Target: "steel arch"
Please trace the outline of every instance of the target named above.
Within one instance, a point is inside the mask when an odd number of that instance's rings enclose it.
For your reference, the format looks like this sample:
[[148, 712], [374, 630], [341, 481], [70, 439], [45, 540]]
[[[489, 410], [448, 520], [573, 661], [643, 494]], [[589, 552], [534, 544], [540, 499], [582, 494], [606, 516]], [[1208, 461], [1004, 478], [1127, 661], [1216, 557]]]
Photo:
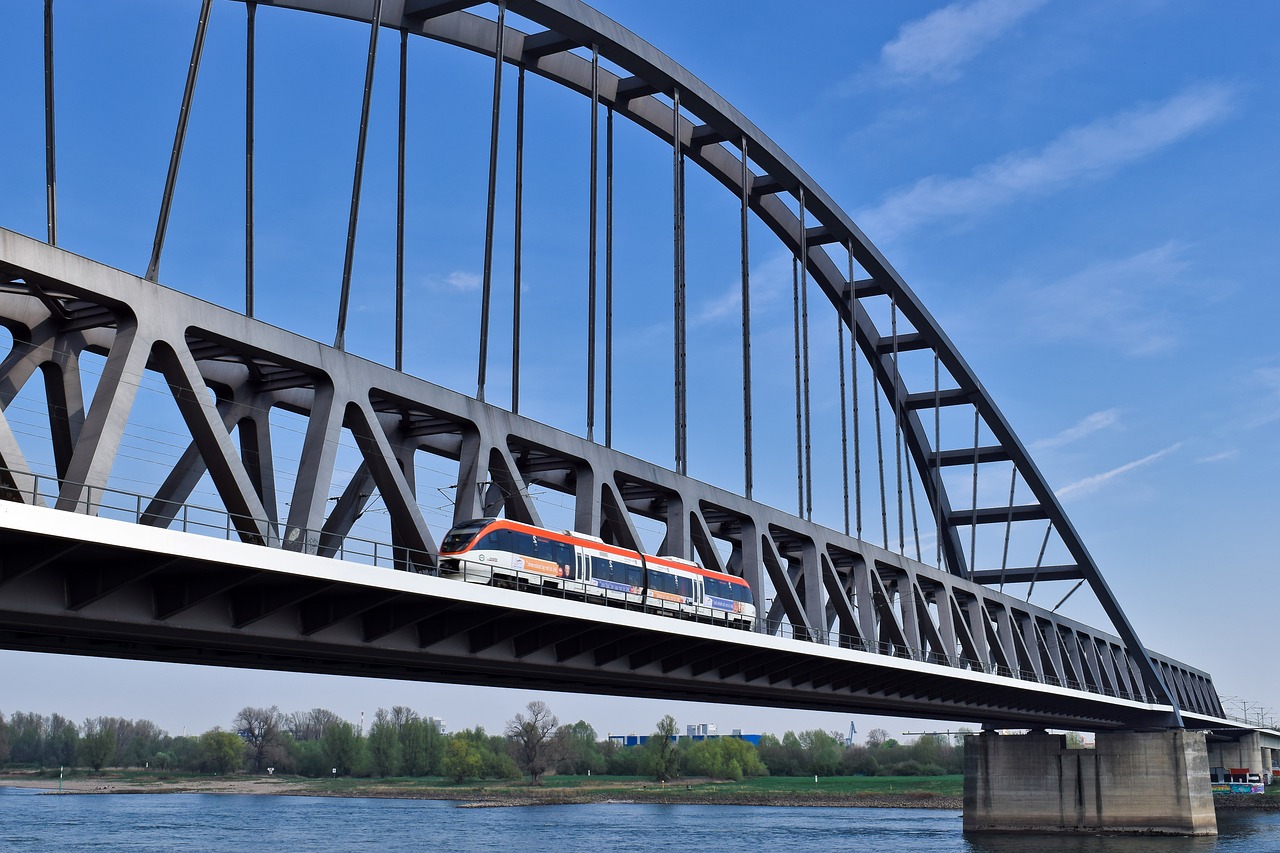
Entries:
[[[672, 145], [679, 144], [691, 159], [736, 195], [747, 194], [753, 211], [797, 258], [803, 251], [807, 268], [853, 335], [894, 412], [903, 414], [898, 424], [930, 505], [946, 525], [942, 548], [951, 574], [989, 584], [1041, 579], [1080, 580], [1088, 584], [1125, 644], [1136, 651], [1144, 673], [1178, 711], [1177, 697], [1169, 690], [1080, 536], [1026, 448], [965, 359], [905, 280], [835, 201], [773, 141], [717, 93], [661, 51], [579, 0], [504, 0], [506, 8], [546, 28], [529, 34], [506, 26], [502, 39], [504, 60], [589, 97], [592, 93], [592, 61], [570, 52], [576, 48], [592, 49], [632, 75], [624, 78], [600, 68], [597, 91], [600, 102]], [[262, 4], [366, 21], [380, 7], [382, 25], [494, 57], [498, 22], [465, 10], [497, 3], [493, 0], [383, 0], [314, 0], [261, 0]], [[1046, 520], [1076, 564], [983, 572], [966, 564], [960, 528], [1012, 520]], [[1028, 505], [967, 510], [955, 510], [940, 474], [949, 457], [1011, 462], [1036, 499]], [[900, 336], [882, 334], [867, 312], [853, 309], [860, 299], [886, 294], [917, 331], [909, 346], [930, 350], [951, 376], [954, 387], [912, 394], [895, 363], [893, 342], [902, 343]], [[971, 405], [998, 445], [946, 451], [931, 447], [923, 412], [941, 406]], [[869, 277], [850, 282], [826, 248], [827, 244], [845, 247]], [[742, 152], [763, 171], [748, 170], [747, 187], [742, 186]], [[799, 216], [779, 197], [786, 192], [801, 201]], [[669, 97], [679, 91], [679, 117], [658, 94]]]

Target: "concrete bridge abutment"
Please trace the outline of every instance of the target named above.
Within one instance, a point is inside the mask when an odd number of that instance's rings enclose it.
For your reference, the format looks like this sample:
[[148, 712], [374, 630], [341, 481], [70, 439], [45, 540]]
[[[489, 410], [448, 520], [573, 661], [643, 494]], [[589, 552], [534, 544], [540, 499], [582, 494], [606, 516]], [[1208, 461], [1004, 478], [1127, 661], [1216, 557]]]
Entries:
[[1094, 749], [1067, 749], [1066, 736], [1037, 731], [1019, 736], [987, 732], [966, 739], [963, 828], [967, 832], [1096, 832], [1183, 835], [1215, 835], [1217, 831], [1204, 733], [1176, 730], [1164, 732], [1132, 732], [1098, 733]]

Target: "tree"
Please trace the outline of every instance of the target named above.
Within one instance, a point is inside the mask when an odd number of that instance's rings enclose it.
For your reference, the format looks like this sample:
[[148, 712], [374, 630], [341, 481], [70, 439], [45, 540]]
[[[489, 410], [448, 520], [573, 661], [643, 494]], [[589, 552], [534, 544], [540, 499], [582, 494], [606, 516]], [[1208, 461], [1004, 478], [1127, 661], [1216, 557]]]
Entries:
[[[45, 725], [46, 734], [43, 752], [43, 763], [48, 766], [74, 766], [78, 754], [79, 730], [73, 722], [55, 713], [49, 716]], [[103, 764], [113, 764], [114, 752], [114, 741], [113, 752], [105, 757]], [[111, 718], [98, 718], [105, 724]]]
[[867, 747], [874, 749], [883, 746], [889, 738], [889, 733], [884, 728], [876, 728], [867, 733], [866, 742]]
[[275, 705], [268, 708], [245, 707], [239, 713], [234, 722], [235, 727], [247, 745], [255, 772], [262, 772], [265, 766], [284, 754], [280, 736], [281, 727], [284, 721], [283, 715]]
[[854, 746], [847, 749], [842, 759], [841, 767], [843, 775], [866, 776], [876, 776], [879, 771], [879, 764], [876, 758], [867, 747], [859, 746]]
[[199, 742], [201, 759], [205, 768], [217, 774], [226, 775], [243, 764], [245, 753], [244, 741], [236, 734], [215, 728], [201, 735]]
[[472, 742], [465, 738], [455, 736], [449, 740], [443, 760], [443, 771], [445, 776], [458, 783], [464, 782], [468, 779], [478, 777], [483, 771], [484, 760], [479, 750]]
[[3, 713], [0, 713], [0, 766], [8, 761], [10, 753], [8, 734], [8, 726], [5, 721]]
[[360, 739], [353, 725], [343, 719], [326, 727], [320, 742], [323, 755], [331, 768], [341, 775], [349, 775], [355, 766], [360, 754]]
[[434, 722], [415, 717], [406, 720], [400, 730], [400, 737], [402, 748], [403, 772], [410, 776], [433, 776], [442, 774], [442, 764], [446, 747], [446, 738], [440, 732]]
[[505, 734], [513, 757], [518, 767], [530, 776], [533, 785], [540, 785], [542, 777], [554, 764], [558, 756], [558, 744], [553, 735], [559, 725], [558, 719], [544, 702], [535, 700], [527, 704], [528, 717], [519, 712], [508, 722]]
[[556, 739], [562, 771], [577, 775], [602, 772], [605, 767], [605, 758], [600, 752], [597, 735], [593, 727], [581, 720], [571, 725], [561, 726], [556, 732]]
[[46, 733], [46, 722], [42, 716], [28, 712], [15, 712], [10, 716], [9, 724], [10, 760], [15, 764], [43, 764]]
[[690, 774], [708, 776], [716, 779], [739, 780], [746, 776], [764, 776], [767, 772], [755, 747], [748, 742], [736, 737], [721, 737], [714, 739], [709, 739], [693, 744], [686, 757], [686, 769]]
[[381, 707], [377, 712], [368, 737], [368, 749], [374, 772], [381, 777], [394, 776], [400, 772], [403, 752], [399, 732], [391, 716]]
[[646, 743], [641, 763], [642, 772], [653, 776], [659, 781], [665, 782], [676, 777], [679, 772], [679, 755], [677, 745], [677, 723], [671, 715], [665, 715], [658, 723], [656, 731], [650, 735]]
[[84, 724], [84, 735], [79, 742], [79, 752], [81, 760], [95, 771], [100, 771], [115, 754], [117, 742], [116, 733], [108, 718], [88, 718]]
[[297, 741], [319, 741], [328, 727], [333, 724], [341, 721], [341, 717], [335, 713], [326, 709], [318, 708], [305, 712], [294, 712], [285, 717], [283, 725]]
[[797, 738], [804, 753], [806, 774], [829, 776], [835, 775], [839, 767], [841, 755], [840, 744], [827, 732], [815, 729], [801, 732]]
[[918, 737], [910, 747], [911, 759], [922, 765], [937, 764], [941, 763], [943, 751], [950, 749], [940, 735], [926, 734]]
[[420, 715], [416, 711], [404, 706], [393, 706], [390, 713], [390, 719], [397, 732], [403, 730], [404, 726], [409, 723], [420, 719]]

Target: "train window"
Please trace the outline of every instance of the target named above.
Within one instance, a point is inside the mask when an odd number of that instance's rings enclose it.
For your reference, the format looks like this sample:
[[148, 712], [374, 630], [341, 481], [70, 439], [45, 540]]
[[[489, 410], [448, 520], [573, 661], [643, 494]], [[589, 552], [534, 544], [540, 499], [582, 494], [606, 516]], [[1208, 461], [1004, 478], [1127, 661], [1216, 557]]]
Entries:
[[691, 580], [662, 572], [650, 571], [650, 589], [674, 595], [681, 595], [687, 597], [692, 597], [692, 585]]
[[529, 534], [515, 531], [510, 531], [509, 548], [512, 552], [525, 556], [536, 556], [536, 538]]
[[641, 566], [629, 564], [625, 566], [625, 582], [632, 586], [643, 586], [643, 570]]
[[463, 550], [480, 531], [490, 522], [485, 520], [476, 520], [457, 525], [447, 534], [441, 545], [441, 550], [447, 552], [455, 552]]
[[511, 538], [511, 531], [500, 529], [488, 533], [481, 541], [477, 547], [489, 549], [506, 551], [510, 550]]
[[556, 547], [556, 554], [554, 561], [564, 569], [570, 569], [575, 561], [575, 554], [573, 546], [567, 543], [554, 543]]

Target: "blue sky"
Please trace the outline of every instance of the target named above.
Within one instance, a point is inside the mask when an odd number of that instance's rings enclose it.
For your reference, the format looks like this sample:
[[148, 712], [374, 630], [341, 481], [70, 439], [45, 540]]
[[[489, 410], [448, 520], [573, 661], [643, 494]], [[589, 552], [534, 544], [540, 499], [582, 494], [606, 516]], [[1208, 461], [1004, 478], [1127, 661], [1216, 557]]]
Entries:
[[[1280, 594], [1272, 552], [1280, 437], [1280, 352], [1275, 343], [1280, 111], [1279, 7], [1256, 1], [1231, 8], [1181, 0], [814, 3], [649, 0], [596, 5], [714, 87], [794, 158], [861, 226], [920, 296], [990, 391], [1058, 494], [1140, 635], [1151, 648], [1213, 673], [1221, 695], [1280, 710], [1280, 686], [1258, 664]], [[139, 274], [145, 270], [198, 2], [142, 0], [128, 24], [104, 4], [58, 0], [59, 205], [63, 246]], [[325, 341], [332, 340], [367, 32], [359, 26], [264, 9], [259, 13], [258, 316]], [[415, 44], [411, 59], [410, 267], [408, 370], [443, 385], [474, 390], [475, 335], [439, 332], [475, 322], [481, 259], [491, 63], [444, 46]], [[2, 653], [0, 709], [148, 717], [174, 733], [227, 724], [242, 704], [332, 708], [349, 717], [402, 703], [457, 723], [499, 728], [532, 694]], [[581, 432], [585, 391], [563, 377], [586, 371], [578, 317], [586, 265], [586, 210], [587, 117], [583, 99], [530, 79], [527, 162], [526, 302], [530, 324], [558, 345], [526, 348], [523, 410], [554, 425]], [[243, 305], [241, 224], [243, 7], [216, 3], [160, 280], [234, 309]], [[631, 392], [617, 402], [618, 447], [662, 463], [671, 457], [668, 365], [670, 269], [670, 156], [639, 130], [618, 124], [619, 378]], [[692, 383], [691, 474], [732, 487], [741, 481], [739, 457], [716, 452], [725, 432], [738, 436], [736, 390], [715, 378], [737, 360], [737, 201], [692, 171], [689, 189]], [[353, 352], [390, 362], [396, 38], [382, 33], [348, 346]], [[0, 225], [40, 237], [44, 232], [39, 2], [0, 7], [8, 132], [0, 140]], [[762, 368], [759, 374], [757, 428], [780, 452], [760, 455], [759, 496], [792, 509], [789, 257], [753, 231], [753, 300]], [[561, 718], [585, 718], [601, 732], [644, 731], [667, 710], [664, 703], [549, 696]], [[846, 716], [681, 705], [680, 722], [716, 721], [723, 729], [848, 728]], [[839, 484], [819, 479], [816, 516], [838, 527]], [[508, 394], [504, 343], [490, 354], [492, 400]], [[818, 441], [831, 440], [831, 397], [817, 397]], [[510, 234], [499, 226], [497, 265], [510, 268]], [[510, 157], [503, 162], [500, 202], [509, 202]]]

